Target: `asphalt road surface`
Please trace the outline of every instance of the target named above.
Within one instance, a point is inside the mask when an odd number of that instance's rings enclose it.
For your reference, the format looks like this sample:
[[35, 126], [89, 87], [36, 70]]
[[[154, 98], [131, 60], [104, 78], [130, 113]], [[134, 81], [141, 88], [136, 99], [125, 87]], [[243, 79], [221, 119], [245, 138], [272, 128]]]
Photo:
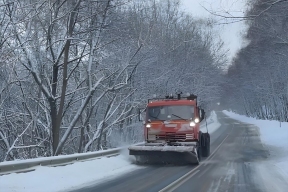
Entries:
[[146, 166], [142, 169], [134, 171], [128, 174], [120, 176], [113, 180], [79, 189], [72, 192], [157, 192], [159, 191], [164, 192], [168, 191], [183, 192], [255, 192], [262, 191], [261, 184], [255, 180], [255, 174], [253, 168], [253, 164], [267, 159], [268, 153], [264, 148], [260, 140], [257, 127], [247, 124], [241, 123], [228, 117], [221, 112], [217, 112], [218, 119], [222, 126], [211, 135], [211, 155], [207, 158], [202, 160], [199, 166], [194, 165], [177, 166], [173, 165], [153, 166]]

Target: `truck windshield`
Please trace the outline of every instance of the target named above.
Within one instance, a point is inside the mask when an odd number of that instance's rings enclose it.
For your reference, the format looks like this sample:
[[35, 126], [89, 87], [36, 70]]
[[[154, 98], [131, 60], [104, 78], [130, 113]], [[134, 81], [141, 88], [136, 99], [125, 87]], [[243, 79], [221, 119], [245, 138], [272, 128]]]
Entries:
[[164, 120], [162, 121], [169, 120], [180, 120], [178, 119], [184, 120], [188, 120], [194, 117], [194, 108], [193, 106], [175, 105], [171, 106], [162, 106], [148, 107], [148, 113], [147, 118], [151, 120]]

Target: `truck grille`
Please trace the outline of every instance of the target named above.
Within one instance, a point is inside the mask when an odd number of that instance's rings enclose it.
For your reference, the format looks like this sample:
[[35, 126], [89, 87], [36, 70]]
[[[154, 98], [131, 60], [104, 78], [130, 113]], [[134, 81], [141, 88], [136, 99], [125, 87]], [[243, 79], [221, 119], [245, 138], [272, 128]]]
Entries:
[[193, 133], [187, 134], [170, 133], [169, 133], [165, 133], [167, 134], [156, 135], [156, 140], [174, 141], [190, 141], [194, 139], [194, 135]]

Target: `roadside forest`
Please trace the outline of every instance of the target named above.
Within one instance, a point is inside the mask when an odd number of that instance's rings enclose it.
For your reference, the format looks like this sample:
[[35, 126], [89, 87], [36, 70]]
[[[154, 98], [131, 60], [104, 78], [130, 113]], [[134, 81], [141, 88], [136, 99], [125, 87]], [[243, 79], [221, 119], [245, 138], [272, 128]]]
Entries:
[[248, 45], [240, 50], [234, 60], [232, 65], [228, 71], [224, 92], [225, 98], [223, 97], [222, 102], [224, 106], [242, 114], [263, 119], [271, 119], [283, 121], [288, 121], [288, 54], [288, 11], [288, 1], [262, 0], [250, 1], [250, 9], [247, 11], [245, 19], [247, 18], [248, 30], [245, 36]]
[[[181, 10], [179, 1], [175, 0], [160, 1], [150, 0], [0, 0], [0, 162], [13, 160], [79, 153], [110, 148], [141, 141], [143, 136], [142, 129], [137, 117], [138, 109], [145, 107], [148, 98], [155, 94], [161, 96], [178, 91], [194, 93], [199, 96], [201, 105], [207, 109], [220, 98], [221, 93], [220, 88], [224, 78], [222, 70], [227, 61], [223, 44], [213, 32], [213, 21], [195, 19]], [[241, 69], [249, 71], [250, 76], [257, 72], [259, 78], [249, 82], [248, 91], [235, 95], [243, 97], [245, 102], [253, 102], [256, 109], [264, 103], [276, 111], [278, 102], [287, 102], [287, 91], [286, 76], [278, 76], [288, 72], [284, 63], [287, 33], [283, 33], [287, 28], [280, 22], [286, 20], [280, 15], [286, 13], [281, 5], [273, 8], [267, 17], [259, 17], [259, 25], [250, 30], [249, 37], [258, 40], [250, 45], [259, 48], [240, 52], [235, 64], [235, 69], [231, 68], [229, 73]], [[240, 56], [247, 53], [251, 54], [244, 57], [252, 60], [252, 54], [262, 60], [256, 65], [268, 65], [262, 71], [253, 69], [257, 67], [244, 67]], [[255, 36], [266, 25], [273, 25], [270, 32]], [[249, 87], [254, 86], [258, 86], [256, 95]], [[249, 101], [248, 96], [253, 94], [253, 100]], [[244, 82], [239, 81], [239, 86], [245, 86]], [[251, 12], [259, 11], [256, 6]], [[264, 43], [261, 49], [257, 43]], [[274, 32], [280, 36], [273, 37]], [[267, 41], [260, 41], [268, 37]], [[279, 92], [272, 92], [273, 88]], [[277, 17], [271, 13], [277, 13]]]

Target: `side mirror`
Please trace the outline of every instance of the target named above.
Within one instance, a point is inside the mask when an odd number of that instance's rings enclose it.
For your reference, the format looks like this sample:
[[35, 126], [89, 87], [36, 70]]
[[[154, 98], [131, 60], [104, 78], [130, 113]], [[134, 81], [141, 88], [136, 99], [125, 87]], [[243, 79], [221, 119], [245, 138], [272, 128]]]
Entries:
[[141, 115], [141, 109], [138, 109], [138, 119], [139, 121], [143, 121], [143, 119]]
[[145, 112], [145, 109], [143, 110], [144, 109], [140, 110], [142, 109], [138, 109], [138, 120], [140, 121], [144, 121], [144, 120], [141, 114], [144, 110]]
[[199, 114], [201, 122], [205, 117], [205, 113], [204, 109], [199, 109]]

